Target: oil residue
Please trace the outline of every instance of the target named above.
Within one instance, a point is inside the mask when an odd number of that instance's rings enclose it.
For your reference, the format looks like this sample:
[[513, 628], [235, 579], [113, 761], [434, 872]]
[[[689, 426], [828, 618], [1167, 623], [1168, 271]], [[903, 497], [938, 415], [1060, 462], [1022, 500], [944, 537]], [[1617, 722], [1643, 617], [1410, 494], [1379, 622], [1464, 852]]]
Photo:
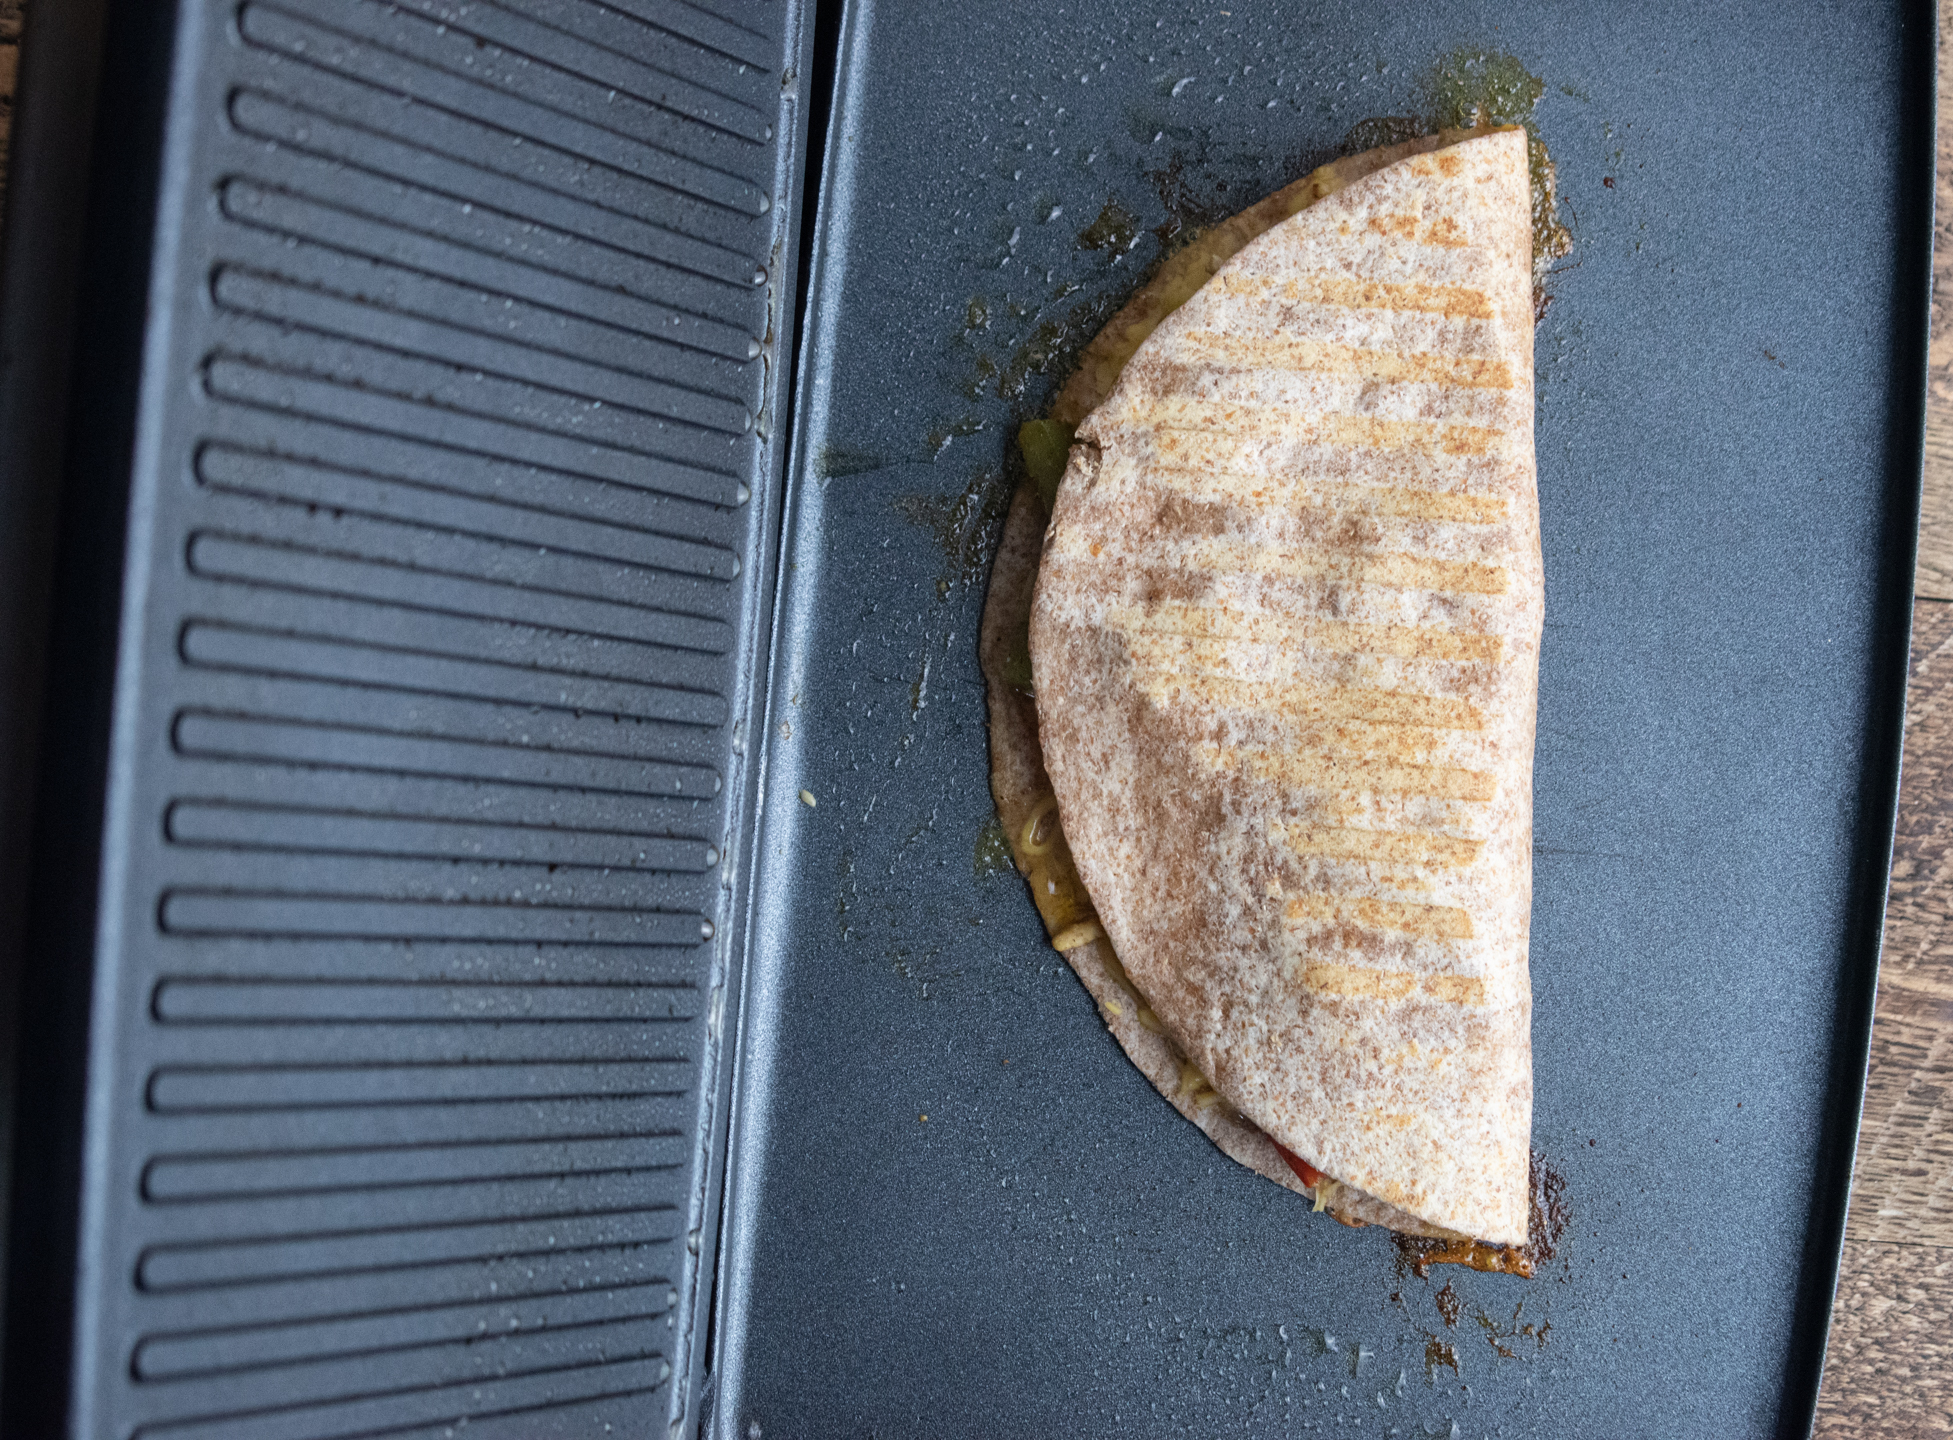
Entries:
[[839, 935], [844, 941], [852, 937], [854, 927], [850, 916], [859, 898], [858, 886], [855, 877], [855, 862], [851, 849], [843, 848], [837, 861], [835, 917]]
[[1015, 869], [1011, 848], [1000, 819], [994, 816], [977, 834], [974, 850], [974, 876], [980, 879], [994, 874], [1014, 873]]
[[971, 586], [983, 581], [993, 538], [1009, 504], [1014, 483], [1002, 468], [986, 468], [976, 473], [958, 495], [921, 494], [898, 497], [893, 508], [906, 519], [932, 533], [945, 558], [946, 566], [937, 583], [938, 596], [945, 599], [955, 585]]
[[1439, 63], [1428, 81], [1434, 101], [1436, 122], [1444, 128], [1467, 128], [1482, 124], [1518, 124], [1526, 127], [1532, 191], [1533, 247], [1536, 286], [1541, 280], [1550, 261], [1569, 252], [1572, 235], [1558, 217], [1555, 167], [1537, 130], [1535, 109], [1545, 90], [1545, 81], [1528, 72], [1513, 55], [1461, 49]]
[[[995, 393], [999, 399], [1015, 401], [1025, 399], [1032, 378], [1071, 372], [1081, 351], [1127, 298], [1116, 290], [1080, 302], [1070, 307], [1062, 317], [1043, 320], [999, 368], [985, 356], [978, 356], [979, 376], [988, 362], [995, 377]], [[1061, 289], [1060, 298], [1069, 291]]]
[[1095, 220], [1078, 234], [1077, 242], [1080, 247], [1089, 250], [1106, 250], [1116, 255], [1128, 252], [1138, 243], [1139, 229], [1137, 220], [1115, 197], [1107, 202]]
[[866, 473], [886, 468], [889, 462], [881, 456], [831, 444], [824, 444], [815, 455], [814, 472], [818, 478], [825, 480]]
[[933, 459], [941, 453], [953, 439], [967, 438], [980, 432], [985, 427], [982, 419], [973, 415], [965, 415], [941, 423], [931, 429], [925, 438], [925, 448], [928, 458]]
[[1167, 218], [1153, 231], [1160, 244], [1160, 259], [1164, 259], [1194, 240], [1205, 229], [1224, 220], [1245, 206], [1238, 196], [1230, 197], [1228, 180], [1210, 178], [1208, 182], [1213, 192], [1212, 197], [1204, 196], [1189, 174], [1187, 156], [1176, 151], [1163, 166], [1144, 172], [1154, 187]]

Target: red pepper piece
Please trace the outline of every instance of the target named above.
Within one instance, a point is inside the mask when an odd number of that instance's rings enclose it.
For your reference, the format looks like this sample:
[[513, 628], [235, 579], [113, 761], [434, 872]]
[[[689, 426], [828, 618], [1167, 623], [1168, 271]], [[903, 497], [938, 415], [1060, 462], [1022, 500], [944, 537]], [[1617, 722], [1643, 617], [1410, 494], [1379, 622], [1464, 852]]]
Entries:
[[1275, 1147], [1289, 1166], [1306, 1187], [1313, 1189], [1324, 1176], [1306, 1161], [1278, 1143]]

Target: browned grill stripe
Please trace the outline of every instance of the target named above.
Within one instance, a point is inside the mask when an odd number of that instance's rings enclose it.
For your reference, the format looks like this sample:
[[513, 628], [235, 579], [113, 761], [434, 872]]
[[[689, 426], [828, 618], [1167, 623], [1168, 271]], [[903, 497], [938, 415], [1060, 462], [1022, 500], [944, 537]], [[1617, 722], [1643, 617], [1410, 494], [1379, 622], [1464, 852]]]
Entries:
[[1502, 567], [1481, 562], [1443, 560], [1397, 552], [1341, 553], [1298, 546], [1278, 551], [1223, 541], [1188, 540], [1150, 548], [1151, 554], [1101, 542], [1090, 542], [1073, 531], [1062, 531], [1052, 551], [1066, 559], [1094, 560], [1126, 570], [1139, 569], [1258, 575], [1276, 578], [1321, 579], [1334, 583], [1370, 585], [1391, 589], [1502, 595], [1510, 586], [1510, 574]]
[[1486, 1003], [1484, 982], [1481, 978], [1447, 975], [1425, 977], [1420, 986], [1421, 990], [1439, 1000], [1455, 1004], [1482, 1005]]
[[1397, 213], [1371, 217], [1366, 227], [1377, 234], [1411, 243], [1447, 248], [1462, 248], [1469, 245], [1469, 237], [1452, 216], [1440, 215], [1426, 224], [1418, 213]]
[[1507, 517], [1509, 504], [1503, 496], [1346, 485], [1324, 488], [1317, 476], [1262, 476], [1182, 465], [1159, 465], [1151, 468], [1147, 478], [1167, 489], [1194, 497], [1237, 503], [1259, 509], [1307, 509], [1470, 524], [1492, 524]]
[[1287, 719], [1340, 719], [1438, 729], [1476, 731], [1484, 729], [1484, 712], [1464, 700], [1369, 688], [1326, 686], [1310, 681], [1244, 681], [1233, 677], [1136, 666], [1138, 684], [1149, 696], [1162, 701], [1186, 701], [1234, 710], [1246, 710]]
[[1303, 975], [1303, 985], [1312, 991], [1341, 997], [1392, 1000], [1402, 999], [1417, 990], [1447, 1003], [1481, 1005], [1485, 1003], [1483, 981], [1475, 977], [1449, 976], [1418, 976], [1404, 972], [1338, 964], [1316, 963], [1308, 966]]
[[1429, 763], [1438, 753], [1464, 748], [1476, 750], [1472, 731], [1414, 725], [1402, 725], [1316, 716], [1274, 716], [1293, 726], [1284, 737], [1300, 751], [1341, 753], [1359, 760], [1401, 764]]
[[[1383, 657], [1384, 652], [1332, 632], [1321, 643], [1312, 635], [1270, 634], [1266, 636], [1192, 635], [1163, 630], [1125, 629], [1128, 652], [1136, 665], [1248, 679], [1266, 678], [1269, 664], [1280, 666], [1277, 673], [1292, 672], [1294, 663], [1324, 654]], [[1448, 658], [1440, 656], [1413, 655], [1392, 658]]]
[[1277, 824], [1274, 828], [1296, 854], [1403, 864], [1420, 864], [1443, 868], [1461, 868], [1473, 862], [1485, 843], [1481, 840], [1439, 835], [1422, 831], [1376, 831], [1348, 828]]
[[1494, 319], [1496, 314], [1486, 293], [1475, 289], [1428, 284], [1361, 281], [1338, 275], [1319, 273], [1283, 280], [1270, 276], [1227, 272], [1215, 279], [1222, 289], [1240, 296], [1271, 292], [1280, 299], [1342, 307], [1438, 314], [1450, 318]]
[[1275, 644], [1347, 654], [1450, 661], [1498, 660], [1504, 653], [1504, 641], [1499, 635], [1421, 627], [1396, 626], [1325, 621], [1310, 622], [1263, 616], [1248, 620], [1220, 610], [1168, 602], [1147, 611], [1120, 609], [1107, 614], [1107, 625], [1128, 634], [1144, 636], [1167, 635]]
[[1466, 388], [1511, 389], [1514, 383], [1510, 367], [1499, 359], [1426, 353], [1407, 354], [1311, 340], [1227, 335], [1209, 331], [1192, 331], [1182, 340], [1189, 359], [1220, 362], [1243, 369], [1279, 369], [1411, 384], [1451, 385]]
[[1495, 450], [1505, 438], [1497, 428], [1338, 414], [1306, 417], [1289, 408], [1167, 397], [1147, 407], [1157, 429], [1223, 434], [1234, 440], [1261, 439], [1458, 456], [1485, 455]]
[[1370, 794], [1412, 795], [1483, 802], [1494, 798], [1498, 781], [1493, 773], [1457, 767], [1402, 764], [1355, 756], [1346, 751], [1284, 751], [1248, 750], [1237, 752], [1209, 745], [1216, 767], [1230, 770], [1241, 766], [1257, 777], [1293, 788], [1354, 791]]
[[[1501, 455], [1493, 453], [1459, 456], [1428, 450], [1363, 448], [1331, 443], [1320, 434], [1288, 436], [1281, 445], [1284, 460], [1316, 484], [1341, 486], [1366, 483], [1395, 488], [1420, 488], [1443, 492], [1504, 486], [1507, 482]], [[1150, 444], [1149, 466], [1169, 465], [1208, 472], [1237, 469], [1254, 472], [1266, 463], [1268, 437], [1202, 429], [1155, 429], [1146, 437]]]
[[1471, 939], [1475, 935], [1469, 911], [1451, 906], [1427, 905], [1313, 892], [1290, 899], [1285, 908], [1286, 918], [1299, 922], [1323, 921], [1350, 922], [1371, 928], [1435, 939]]

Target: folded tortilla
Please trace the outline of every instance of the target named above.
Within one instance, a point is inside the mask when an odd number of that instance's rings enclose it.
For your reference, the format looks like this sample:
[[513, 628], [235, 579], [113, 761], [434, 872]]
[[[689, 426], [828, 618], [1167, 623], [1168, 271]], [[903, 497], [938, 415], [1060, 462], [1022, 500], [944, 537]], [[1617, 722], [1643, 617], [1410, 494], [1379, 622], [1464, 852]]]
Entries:
[[[1091, 346], [1053, 413], [1081, 423], [1048, 527], [1033, 491], [1016, 496], [993, 578], [982, 643], [992, 705], [993, 788], [1015, 852], [1049, 928], [1141, 1071], [1230, 1155], [1348, 1221], [1517, 1248], [1526, 1241], [1531, 1093], [1529, 979], [1531, 770], [1542, 591], [1533, 446], [1530, 202], [1524, 133], [1456, 132], [1341, 161], [1245, 212], [1175, 259]], [[1027, 619], [1035, 701], [1012, 679], [1009, 652]]]

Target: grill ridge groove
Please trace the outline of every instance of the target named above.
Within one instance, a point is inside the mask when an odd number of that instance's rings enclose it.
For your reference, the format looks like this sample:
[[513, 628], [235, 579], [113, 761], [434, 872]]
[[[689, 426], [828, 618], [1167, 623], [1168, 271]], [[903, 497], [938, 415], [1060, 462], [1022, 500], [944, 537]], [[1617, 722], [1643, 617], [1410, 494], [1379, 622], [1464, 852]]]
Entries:
[[[585, 536], [584, 552], [597, 558], [627, 558], [610, 554], [601, 546], [635, 544], [670, 557], [659, 563], [645, 558], [637, 563], [682, 574], [714, 575], [723, 557], [736, 557], [735, 551], [711, 538], [701, 541], [660, 526], [628, 523], [609, 516], [546, 505], [489, 488], [504, 478], [499, 475], [472, 490], [455, 483], [437, 484], [427, 475], [400, 474], [413, 468], [411, 464], [383, 470], [366, 464], [333, 466], [313, 457], [246, 445], [214, 444], [203, 447], [194, 461], [196, 479], [213, 490], [271, 501], [359, 511], [343, 490], [337, 498], [328, 492], [331, 485], [380, 489], [396, 507], [402, 503], [394, 491], [422, 492], [467, 516], [494, 514], [495, 519], [456, 531], [485, 539], [511, 538], [490, 525], [546, 525], [556, 521]], [[696, 529], [716, 531], [716, 515], [705, 514]], [[703, 565], [677, 563], [695, 551], [705, 554]], [[438, 460], [438, 452], [423, 448], [422, 456]], [[373, 518], [392, 518], [394, 511], [380, 511]], [[507, 478], [511, 485], [521, 480], [520, 472]]]
[[205, 385], [212, 399], [258, 406], [277, 414], [291, 414], [351, 430], [370, 430], [385, 437], [408, 440], [425, 438], [416, 425], [438, 419], [442, 439], [449, 448], [475, 452], [489, 459], [513, 460], [599, 480], [633, 478], [639, 489], [663, 492], [676, 499], [727, 505], [742, 504], [736, 470], [710, 467], [697, 457], [676, 457], [647, 449], [637, 451], [452, 408], [432, 417], [413, 398], [376, 389], [358, 389], [298, 368], [254, 363], [217, 351], [205, 360]]
[[84, 1273], [98, 1275], [74, 1390], [78, 1431], [157, 1440], [315, 1440], [449, 1431], [524, 1440], [591, 1427], [659, 1436], [696, 1411], [727, 1059], [721, 1036], [743, 902], [733, 881], [755, 785], [736, 727], [760, 704], [749, 665], [771, 611], [786, 330], [800, 206], [773, 193], [794, 170], [811, 27], [796, 4], [737, 17], [680, 0], [179, 0], [177, 44], [200, 57], [169, 96], [168, 134], [157, 252], [183, 258], [157, 281], [171, 402], [145, 414], [129, 542], [151, 587], [122, 674], [138, 719], [109, 774], [129, 853], [106, 868], [132, 921], [98, 952], [107, 1063], [94, 1069]]
[[[461, 116], [415, 114], [418, 133], [410, 136], [359, 123], [353, 116], [367, 108], [355, 82], [318, 70], [291, 91], [311, 96], [311, 104], [254, 90], [239, 90], [231, 101], [230, 118], [238, 132], [277, 146], [295, 175], [303, 175], [320, 195], [341, 188], [364, 194], [367, 180], [389, 181], [418, 214], [430, 210], [423, 196], [452, 204], [444, 219], [411, 228], [436, 242], [494, 257], [496, 251], [481, 244], [490, 220], [526, 227], [526, 214], [548, 214], [543, 230], [658, 267], [727, 287], [688, 297], [694, 305], [752, 293], [759, 280], [751, 255], [728, 241], [721, 225], [705, 235], [680, 227], [668, 213], [647, 219], [642, 207], [609, 206], [590, 194], [579, 194], [569, 174], [557, 185], [498, 166], [502, 150], [486, 146], [487, 134]], [[521, 243], [514, 229], [497, 232], [509, 246]], [[335, 102], [344, 102], [340, 114], [325, 109]], [[620, 176], [649, 190], [651, 183]], [[471, 227], [466, 222], [479, 212], [481, 220]]]
[[[694, 224], [703, 216], [756, 217], [767, 212], [766, 198], [757, 185], [698, 157], [693, 148], [711, 148], [718, 139], [737, 144], [747, 138], [672, 112], [668, 123], [648, 127], [664, 142], [600, 126], [565, 109], [516, 94], [510, 81], [495, 86], [416, 55], [377, 44], [364, 36], [254, 0], [240, 12], [240, 30], [247, 43], [378, 90], [413, 96], [417, 103], [584, 164], [603, 167], [667, 191], [672, 201], [689, 208]], [[484, 111], [505, 111], [500, 124], [487, 119]], [[320, 0], [319, 9], [332, 9], [331, 0]]]

